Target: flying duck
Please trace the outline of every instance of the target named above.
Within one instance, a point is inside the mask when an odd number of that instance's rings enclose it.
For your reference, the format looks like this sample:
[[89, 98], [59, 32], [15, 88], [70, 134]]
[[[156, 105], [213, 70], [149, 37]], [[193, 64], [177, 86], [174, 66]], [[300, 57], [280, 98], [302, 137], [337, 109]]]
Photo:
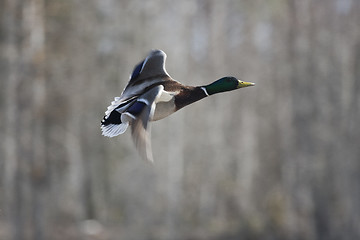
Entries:
[[184, 107], [211, 95], [236, 89], [255, 85], [254, 83], [241, 81], [234, 77], [229, 76], [221, 78], [208, 85], [200, 86], [186, 86], [175, 80], [170, 77], [165, 68], [166, 54], [161, 50], [152, 50], [145, 59], [135, 66], [128, 83], [120, 97], [116, 97], [108, 108], [101, 122], [102, 135], [109, 137], [114, 137], [125, 132], [130, 124], [133, 139], [136, 147], [142, 158], [147, 160], [153, 162], [150, 137], [150, 126], [149, 122], [159, 120], [166, 117]]

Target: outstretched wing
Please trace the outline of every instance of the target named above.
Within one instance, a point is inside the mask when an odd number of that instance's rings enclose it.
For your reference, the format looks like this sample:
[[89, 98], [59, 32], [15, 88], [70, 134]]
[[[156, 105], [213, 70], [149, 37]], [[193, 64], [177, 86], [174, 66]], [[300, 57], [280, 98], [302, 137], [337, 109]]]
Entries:
[[118, 135], [124, 133], [128, 126], [129, 114], [124, 114], [133, 103], [142, 95], [148, 91], [149, 87], [159, 84], [170, 77], [166, 71], [165, 67], [166, 55], [162, 50], [152, 50], [149, 54], [143, 61], [136, 65], [130, 77], [130, 81], [125, 88], [120, 97], [115, 97], [114, 101], [112, 101], [110, 106], [109, 106], [101, 123], [102, 132], [104, 136], [113, 137]]
[[163, 51], [159, 50], [152, 50], [148, 56], [142, 61], [136, 65], [130, 77], [130, 79], [127, 85], [123, 91], [121, 97], [117, 100], [123, 101], [128, 99], [136, 95], [142, 94], [146, 88], [154, 84], [164, 81], [164, 77], [170, 77], [165, 68], [166, 55]]
[[[129, 113], [134, 117], [134, 119], [131, 124], [131, 130], [133, 139], [136, 147], [142, 158], [147, 160], [153, 163], [153, 159], [151, 147], [151, 140], [150, 135], [151, 135], [149, 122], [154, 115], [155, 107], [155, 103], [156, 99], [160, 96], [164, 88], [162, 85], [160, 85], [153, 88], [142, 95], [137, 99], [137, 107], [135, 102], [133, 105], [133, 109], [129, 109]], [[134, 116], [135, 113], [138, 116]]]

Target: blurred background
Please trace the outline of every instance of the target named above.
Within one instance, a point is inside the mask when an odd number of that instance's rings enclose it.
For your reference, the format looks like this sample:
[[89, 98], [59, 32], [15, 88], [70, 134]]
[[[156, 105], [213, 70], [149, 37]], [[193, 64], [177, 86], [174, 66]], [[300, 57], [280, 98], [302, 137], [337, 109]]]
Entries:
[[[186, 0], [180, 1], [158, 0], [151, 1], [131, 0], [1, 0], [0, 8], [0, 239], [8, 240], [139, 239], [155, 240], [178, 239], [197, 240], [284, 239], [360, 239], [360, 72], [360, 1], [356, 0]], [[213, 96], [188, 107], [152, 125], [152, 141], [155, 161], [153, 165], [142, 160], [136, 151], [129, 132], [112, 139], [101, 136], [100, 122], [107, 107], [115, 96], [119, 96], [135, 64], [144, 58], [155, 47], [167, 52], [167, 70], [173, 78], [187, 85], [205, 85], [223, 76], [232, 75], [246, 81], [255, 82], [256, 86]]]

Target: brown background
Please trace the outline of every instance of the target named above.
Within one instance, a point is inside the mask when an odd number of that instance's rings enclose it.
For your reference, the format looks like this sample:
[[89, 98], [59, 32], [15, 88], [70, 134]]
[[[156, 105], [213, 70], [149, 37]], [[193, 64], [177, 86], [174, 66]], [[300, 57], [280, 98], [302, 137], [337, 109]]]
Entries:
[[[2, 0], [0, 6], [0, 239], [55, 239], [278, 239], [360, 239], [360, 2], [356, 0], [239, 0], [213, 1], [67, 0]], [[257, 83], [255, 87], [212, 96], [152, 125], [152, 139], [155, 164], [151, 165], [141, 160], [134, 147], [129, 132], [117, 138], [109, 139], [101, 136], [100, 121], [107, 106], [122, 90], [132, 69], [153, 48], [160, 48], [168, 54], [167, 69], [172, 77], [188, 85], [204, 85], [225, 75], [233, 75], [243, 80]]]

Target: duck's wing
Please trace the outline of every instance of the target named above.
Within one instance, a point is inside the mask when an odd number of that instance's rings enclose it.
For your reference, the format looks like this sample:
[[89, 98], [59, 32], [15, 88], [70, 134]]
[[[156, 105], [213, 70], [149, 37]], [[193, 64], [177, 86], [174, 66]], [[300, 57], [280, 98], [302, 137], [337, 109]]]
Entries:
[[152, 50], [146, 58], [138, 64], [135, 67], [131, 75], [130, 74], [130, 79], [126, 87], [125, 87], [119, 100], [123, 101], [133, 97], [133, 96], [142, 94], [149, 87], [155, 84], [161, 83], [165, 80], [170, 78], [170, 77], [165, 68], [166, 54], [161, 50]]
[[159, 85], [164, 81], [170, 78], [165, 68], [166, 54], [160, 50], [152, 50], [146, 58], [138, 64], [135, 67], [130, 77], [130, 79], [127, 85], [123, 91], [120, 97], [115, 97], [114, 101], [112, 101], [110, 106], [109, 106], [101, 123], [101, 128], [104, 136], [113, 137], [118, 135], [124, 133], [128, 126], [128, 121], [124, 121], [121, 119], [127, 115], [122, 115], [139, 97], [147, 92], [153, 86]]
[[129, 109], [125, 115], [128, 113], [129, 116], [133, 118], [133, 120], [131, 123], [131, 130], [133, 139], [136, 147], [142, 158], [147, 160], [153, 163], [153, 158], [151, 146], [150, 130], [150, 126], [149, 122], [151, 119], [153, 117], [156, 105], [155, 104], [156, 100], [161, 94], [164, 88], [161, 84], [151, 89], [139, 97], [133, 105]]

